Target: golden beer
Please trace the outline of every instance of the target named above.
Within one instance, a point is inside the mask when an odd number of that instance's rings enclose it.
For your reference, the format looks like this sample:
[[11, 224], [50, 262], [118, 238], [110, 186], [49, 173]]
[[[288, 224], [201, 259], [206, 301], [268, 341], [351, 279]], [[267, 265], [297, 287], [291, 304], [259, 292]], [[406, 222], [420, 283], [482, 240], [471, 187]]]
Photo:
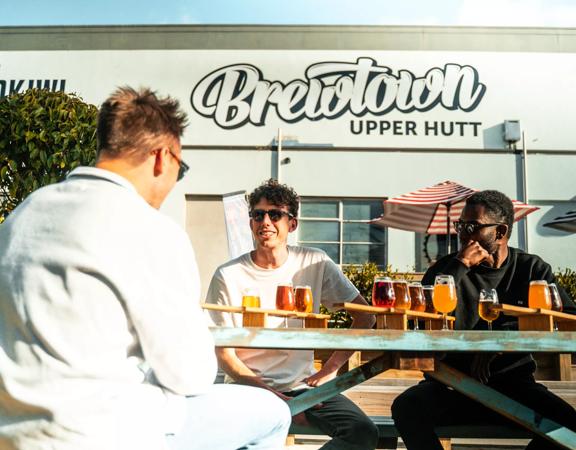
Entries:
[[494, 304], [493, 301], [480, 301], [479, 303], [478, 310], [480, 318], [488, 322], [492, 322], [498, 318], [501, 311], [493, 309]]
[[242, 298], [242, 306], [245, 307], [253, 307], [260, 308], [260, 297], [256, 295], [244, 295]]
[[544, 309], [552, 309], [552, 303], [548, 286], [547, 282], [544, 280], [536, 280], [530, 282], [528, 300], [528, 304], [529, 308]]

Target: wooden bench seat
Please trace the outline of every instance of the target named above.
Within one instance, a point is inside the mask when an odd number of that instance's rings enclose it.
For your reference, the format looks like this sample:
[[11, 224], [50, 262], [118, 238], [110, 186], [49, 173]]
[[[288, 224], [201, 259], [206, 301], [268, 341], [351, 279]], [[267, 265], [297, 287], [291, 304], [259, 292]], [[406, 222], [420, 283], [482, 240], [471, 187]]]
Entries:
[[[502, 425], [483, 424], [481, 425], [465, 425], [437, 427], [436, 432], [442, 442], [445, 449], [450, 449], [450, 440], [454, 438], [469, 439], [479, 438], [482, 439], [530, 439], [531, 435], [527, 430], [517, 427]], [[379, 432], [379, 438], [378, 449], [396, 449], [399, 436], [397, 430], [391, 417], [383, 416], [370, 416], [371, 419], [377, 427]], [[325, 433], [314, 427], [307, 427], [293, 424], [290, 429], [289, 436], [298, 435], [322, 435]]]

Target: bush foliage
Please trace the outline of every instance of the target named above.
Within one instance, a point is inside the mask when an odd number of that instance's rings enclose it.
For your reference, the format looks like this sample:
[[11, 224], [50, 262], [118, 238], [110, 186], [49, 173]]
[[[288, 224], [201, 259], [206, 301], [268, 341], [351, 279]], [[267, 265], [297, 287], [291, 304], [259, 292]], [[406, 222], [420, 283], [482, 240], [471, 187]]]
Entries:
[[576, 271], [572, 270], [566, 267], [563, 271], [559, 271], [555, 274], [556, 280], [558, 285], [562, 286], [571, 298], [576, 302]]
[[19, 94], [15, 94], [0, 99], [0, 223], [4, 221], [8, 214], [33, 191], [45, 185], [61, 181], [68, 172], [79, 165], [92, 165], [96, 157], [96, 130], [97, 108], [84, 102], [76, 95], [37, 89], [32, 89]]

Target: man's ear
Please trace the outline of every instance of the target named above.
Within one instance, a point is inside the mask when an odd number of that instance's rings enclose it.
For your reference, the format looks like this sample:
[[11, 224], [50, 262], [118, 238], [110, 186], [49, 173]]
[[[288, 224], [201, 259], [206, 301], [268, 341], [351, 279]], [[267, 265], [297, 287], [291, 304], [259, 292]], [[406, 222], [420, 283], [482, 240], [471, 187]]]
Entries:
[[504, 224], [501, 224], [496, 227], [496, 238], [500, 240], [507, 236], [508, 230], [508, 225]]
[[168, 148], [163, 147], [153, 151], [155, 156], [154, 165], [154, 176], [156, 177], [160, 175], [166, 171], [168, 152]]
[[290, 219], [289, 233], [295, 231], [298, 225], [298, 219], [296, 218], [292, 218], [294, 219]]

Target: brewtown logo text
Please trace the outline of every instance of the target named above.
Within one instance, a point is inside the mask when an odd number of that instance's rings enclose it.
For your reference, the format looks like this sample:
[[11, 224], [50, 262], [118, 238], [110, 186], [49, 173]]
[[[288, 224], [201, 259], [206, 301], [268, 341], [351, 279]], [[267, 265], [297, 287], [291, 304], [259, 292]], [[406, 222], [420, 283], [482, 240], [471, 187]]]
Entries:
[[0, 79], [0, 98], [17, 93], [21, 93], [29, 89], [36, 88], [50, 90], [54, 92], [59, 91], [65, 92], [66, 80], [62, 79], [58, 80], [38, 79], [31, 79], [27, 80], [23, 79], [14, 79], [8, 80]]
[[[408, 113], [415, 111], [423, 112], [438, 108], [453, 111], [471, 112], [478, 106], [486, 91], [486, 86], [480, 82], [477, 70], [471, 66], [452, 63], [429, 69], [422, 77], [418, 77], [409, 70], [400, 70], [395, 74], [390, 67], [379, 66], [373, 58], [361, 57], [355, 63], [345, 62], [322, 62], [311, 65], [305, 70], [305, 80], [297, 79], [287, 82], [267, 80], [259, 68], [249, 64], [236, 64], [220, 68], [205, 76], [194, 88], [191, 95], [191, 103], [194, 110], [201, 115], [211, 119], [222, 129], [237, 129], [249, 123], [255, 126], [264, 126], [269, 113], [273, 109], [279, 118], [288, 123], [294, 123], [304, 120], [316, 121], [324, 119], [333, 120], [348, 112], [358, 118], [368, 115], [383, 116], [393, 111]], [[372, 133], [417, 134], [415, 121], [364, 120], [351, 120], [349, 129], [353, 134]], [[423, 132], [427, 134], [463, 135], [466, 129], [471, 129], [476, 137], [481, 122], [441, 122], [431, 121], [424, 124]]]

